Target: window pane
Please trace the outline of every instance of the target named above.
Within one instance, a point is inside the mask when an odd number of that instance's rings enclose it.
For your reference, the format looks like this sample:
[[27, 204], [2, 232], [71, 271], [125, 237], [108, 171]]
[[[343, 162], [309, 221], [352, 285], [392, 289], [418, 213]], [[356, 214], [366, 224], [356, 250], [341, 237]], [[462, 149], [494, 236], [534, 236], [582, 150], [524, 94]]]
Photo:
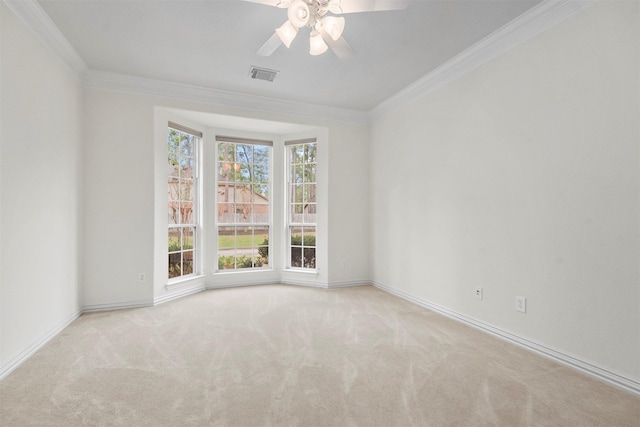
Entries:
[[238, 172], [241, 166], [239, 163], [233, 162], [225, 162], [227, 161], [219, 163], [218, 171], [219, 181], [226, 182], [233, 182], [237, 180]]
[[218, 228], [218, 246], [220, 249], [233, 248], [236, 246], [236, 241], [235, 226], [222, 226]]
[[253, 146], [244, 144], [236, 144], [236, 161], [240, 162], [249, 163], [253, 162]]
[[177, 160], [179, 157], [179, 143], [180, 137], [178, 131], [169, 128], [168, 137], [168, 156], [170, 164], [174, 159], [177, 166]]
[[218, 203], [229, 203], [234, 202], [235, 194], [235, 187], [233, 184], [223, 183], [218, 185]]
[[218, 260], [218, 269], [221, 270], [231, 270], [235, 269], [235, 257], [232, 253], [232, 255], [226, 255], [222, 253], [219, 253]]
[[270, 162], [269, 158], [271, 149], [267, 146], [260, 146], [256, 145], [253, 149], [254, 149], [254, 155], [253, 162], [256, 164], [258, 164], [269, 167], [268, 166]]
[[179, 170], [178, 166], [179, 164], [179, 160], [177, 154], [177, 150], [173, 149], [172, 151], [170, 146], [168, 161], [168, 176], [172, 176], [176, 177], [179, 176]]
[[181, 220], [179, 198], [180, 200], [180, 183], [178, 178], [169, 178], [168, 187], [168, 214], [169, 224], [180, 224]]
[[236, 209], [235, 222], [238, 223], [247, 224], [252, 223], [252, 211], [250, 203], [243, 203], [241, 204], [236, 204]]
[[255, 185], [254, 187], [254, 191], [256, 196], [254, 196], [254, 203], [262, 203], [269, 204], [270, 194], [270, 189], [269, 185]]
[[233, 145], [234, 144], [222, 142], [218, 144], [218, 159], [222, 161], [233, 162], [235, 159], [235, 155], [234, 157], [235, 151]]
[[303, 198], [303, 184], [293, 184], [291, 187], [291, 203], [301, 203], [304, 201]]
[[269, 227], [256, 227], [254, 234], [254, 246], [257, 248], [258, 256], [263, 267], [269, 267]]
[[291, 249], [291, 267], [301, 267], [303, 266], [302, 259], [302, 248], [300, 247], [296, 247], [292, 246]]
[[252, 198], [252, 193], [251, 186], [249, 185], [238, 184], [231, 189], [235, 191], [235, 203], [250, 203]]
[[[245, 249], [252, 246], [253, 236], [253, 227], [236, 227], [236, 249]], [[244, 254], [247, 254], [246, 250], [241, 252]], [[238, 251], [235, 252], [238, 253]]]
[[195, 228], [191, 227], [187, 227], [189, 228], [183, 228], [182, 239], [182, 250], [190, 250], [194, 248], [194, 244]]
[[292, 227], [290, 232], [291, 238], [290, 236], [291, 241], [290, 242], [292, 246], [301, 246], [302, 244], [302, 227]]
[[169, 177], [168, 180], [168, 199], [171, 203], [171, 201], [176, 201], [180, 199], [180, 182], [178, 178], [173, 177]]
[[239, 255], [235, 257], [236, 269], [243, 269], [252, 268], [253, 266], [253, 260], [251, 256], [249, 255]]
[[317, 249], [313, 248], [304, 248], [303, 251], [304, 254], [303, 259], [303, 267], [306, 268], [315, 268], [316, 264], [315, 254]]
[[168, 252], [173, 252], [180, 251], [180, 241], [181, 237], [180, 228], [169, 228], [168, 233]]
[[236, 180], [240, 182], [251, 182], [252, 180], [252, 168], [251, 164], [245, 163], [237, 163], [238, 167], [238, 173], [236, 177]]
[[308, 202], [307, 203], [316, 201], [316, 184], [304, 184], [304, 195], [303, 193], [304, 202]]
[[266, 184], [270, 181], [269, 176], [269, 163], [264, 164], [256, 163], [253, 166], [253, 182], [260, 184]]
[[307, 204], [305, 206], [303, 218], [303, 222], [306, 224], [311, 224], [316, 223], [316, 205], [314, 204]]
[[181, 270], [182, 272], [181, 265], [181, 253], [177, 253], [169, 254], [168, 257], [168, 277], [171, 278], [178, 277], [182, 275]]
[[315, 163], [316, 161], [316, 143], [310, 143], [304, 145], [304, 149], [305, 163]]
[[195, 271], [193, 270], [194, 264], [193, 251], [187, 251], [183, 252], [183, 275], [191, 274]]
[[311, 183], [312, 183], [316, 182], [316, 165], [314, 164], [306, 164], [304, 168], [304, 182]]
[[188, 134], [184, 133], [181, 132], [180, 144], [181, 156], [193, 156], [193, 136]]
[[181, 180], [180, 187], [181, 185], [181, 192], [180, 199], [184, 201], [193, 201], [193, 180]]
[[219, 203], [218, 206], [218, 223], [231, 223], [235, 222], [235, 205], [231, 203]]
[[179, 204], [178, 202], [172, 203], [170, 201], [168, 208], [168, 224], [170, 225], [175, 224], [179, 224], [180, 219], [179, 215], [180, 211], [179, 208]]
[[180, 202], [180, 211], [181, 223], [184, 224], [192, 224], [194, 220], [193, 202]]
[[183, 178], [191, 179], [195, 176], [194, 171], [195, 163], [193, 158], [182, 157], [180, 161], [180, 176]]
[[315, 246], [316, 228], [317, 227], [309, 226], [304, 226], [306, 227], [302, 227], [303, 233], [305, 237], [305, 246]]
[[230, 173], [235, 167], [235, 163], [223, 162], [219, 162], [218, 167], [218, 180], [221, 182], [227, 182], [233, 179], [233, 177]]
[[254, 228], [253, 242], [252, 246], [268, 245], [269, 231], [269, 226], [258, 226]]

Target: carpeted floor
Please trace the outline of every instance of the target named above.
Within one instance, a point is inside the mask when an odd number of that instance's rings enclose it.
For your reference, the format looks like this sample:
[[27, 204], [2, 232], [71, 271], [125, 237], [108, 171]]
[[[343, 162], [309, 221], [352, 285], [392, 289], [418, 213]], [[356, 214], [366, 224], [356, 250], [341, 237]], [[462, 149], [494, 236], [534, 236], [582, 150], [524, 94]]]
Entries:
[[168, 426], [508, 426], [640, 426], [640, 398], [624, 392], [456, 322], [368, 286], [333, 290], [274, 285], [209, 291], [154, 307], [84, 315], [0, 383], [0, 426], [72, 426], [79, 425]]

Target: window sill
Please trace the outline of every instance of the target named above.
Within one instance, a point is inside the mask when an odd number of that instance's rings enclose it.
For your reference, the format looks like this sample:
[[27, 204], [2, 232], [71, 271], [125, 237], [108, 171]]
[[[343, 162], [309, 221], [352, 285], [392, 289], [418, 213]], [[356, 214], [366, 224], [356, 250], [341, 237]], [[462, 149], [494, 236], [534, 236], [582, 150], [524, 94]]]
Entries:
[[249, 269], [243, 270], [245, 269], [233, 270], [218, 270], [213, 273], [213, 275], [221, 275], [248, 274], [255, 274], [268, 272], [272, 272], [275, 270], [271, 268], [267, 268], [269, 269]]
[[305, 269], [299, 268], [301, 269], [295, 268], [286, 268], [282, 271], [289, 273], [298, 273], [310, 275], [318, 275], [319, 271], [316, 269]]
[[203, 281], [205, 277], [204, 275], [195, 275], [189, 276], [184, 278], [176, 279], [169, 282], [165, 285], [165, 290], [170, 290], [196, 283], [199, 281]]

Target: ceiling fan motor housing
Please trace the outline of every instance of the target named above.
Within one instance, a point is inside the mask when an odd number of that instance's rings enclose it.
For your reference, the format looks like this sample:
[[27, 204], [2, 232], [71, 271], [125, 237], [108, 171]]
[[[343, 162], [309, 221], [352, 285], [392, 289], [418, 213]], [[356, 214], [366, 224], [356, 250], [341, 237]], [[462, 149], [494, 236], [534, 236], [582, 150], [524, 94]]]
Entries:
[[305, 1], [301, 0], [296, 0], [288, 7], [288, 18], [291, 23], [297, 28], [301, 28], [308, 25], [310, 19], [312, 15], [309, 6]]

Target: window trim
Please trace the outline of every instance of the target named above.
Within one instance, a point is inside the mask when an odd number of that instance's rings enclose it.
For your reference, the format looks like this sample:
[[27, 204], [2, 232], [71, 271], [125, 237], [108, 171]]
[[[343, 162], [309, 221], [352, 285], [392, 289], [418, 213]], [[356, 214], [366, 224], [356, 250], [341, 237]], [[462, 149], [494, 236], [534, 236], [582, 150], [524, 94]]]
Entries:
[[[286, 206], [285, 217], [285, 258], [285, 269], [298, 272], [313, 273], [318, 273], [318, 264], [317, 259], [318, 245], [317, 241], [318, 231], [317, 208], [318, 204], [317, 195], [314, 203], [316, 207], [316, 221], [312, 223], [308, 223], [304, 222], [304, 212], [303, 215], [303, 223], [292, 222], [292, 207], [294, 203], [291, 200], [291, 196], [290, 185], [292, 185], [291, 168], [292, 164], [291, 152], [288, 148], [292, 146], [314, 144], [316, 148], [316, 159], [315, 163], [316, 167], [316, 175], [314, 183], [317, 187], [318, 181], [317, 177], [318, 153], [318, 142], [316, 137], [304, 138], [284, 141], [285, 169], [285, 202]], [[291, 230], [294, 226], [304, 229], [306, 227], [314, 227], [316, 238], [314, 249], [315, 256], [313, 268], [304, 267], [304, 255], [305, 251], [304, 240], [304, 230], [300, 248], [303, 266], [293, 266], [291, 262], [292, 256], [292, 246], [291, 242], [292, 238]], [[303, 178], [303, 186], [305, 182]]]
[[[214, 175], [213, 184], [213, 209], [211, 217], [214, 218], [212, 226], [212, 231], [209, 235], [215, 242], [214, 254], [209, 261], [213, 263], [210, 269], [214, 275], [225, 274], [250, 273], [256, 273], [268, 271], [274, 271], [274, 264], [273, 260], [274, 248], [274, 187], [274, 156], [275, 150], [273, 140], [254, 138], [221, 135], [216, 133], [214, 138], [213, 161], [212, 175]], [[242, 145], [266, 146], [270, 148], [269, 163], [269, 194], [271, 195], [268, 206], [268, 223], [257, 223], [254, 221], [250, 223], [221, 223], [218, 219], [217, 211], [219, 204], [219, 171], [218, 169], [220, 160], [218, 151], [220, 142]], [[220, 227], [236, 227], [240, 224], [249, 227], [268, 227], [268, 235], [269, 243], [268, 247], [269, 255], [269, 262], [267, 267], [258, 267], [223, 269], [219, 268], [220, 247], [219, 246], [219, 231]]]
[[[201, 243], [202, 237], [201, 214], [201, 188], [200, 171], [201, 153], [203, 137], [203, 133], [172, 121], [168, 121], [165, 131], [167, 135], [170, 129], [194, 136], [193, 158], [194, 164], [193, 179], [193, 206], [192, 223], [169, 224], [167, 220], [166, 234], [168, 237], [168, 231], [173, 228], [183, 229], [192, 227], [194, 231], [192, 248], [193, 256], [193, 261], [192, 272], [188, 274], [183, 274], [173, 277], [169, 277], [169, 265], [167, 264], [166, 274], [167, 286], [187, 281], [192, 280], [202, 275], [201, 255], [202, 247]], [[181, 247], [180, 251], [169, 252], [165, 243], [165, 252], [167, 259], [170, 254], [180, 253], [182, 262], [182, 254], [186, 251]], [[165, 165], [169, 155], [167, 146], [167, 154], [165, 158]], [[170, 175], [166, 173], [166, 181], [168, 182]], [[167, 208], [169, 204], [169, 199], [167, 199]]]

